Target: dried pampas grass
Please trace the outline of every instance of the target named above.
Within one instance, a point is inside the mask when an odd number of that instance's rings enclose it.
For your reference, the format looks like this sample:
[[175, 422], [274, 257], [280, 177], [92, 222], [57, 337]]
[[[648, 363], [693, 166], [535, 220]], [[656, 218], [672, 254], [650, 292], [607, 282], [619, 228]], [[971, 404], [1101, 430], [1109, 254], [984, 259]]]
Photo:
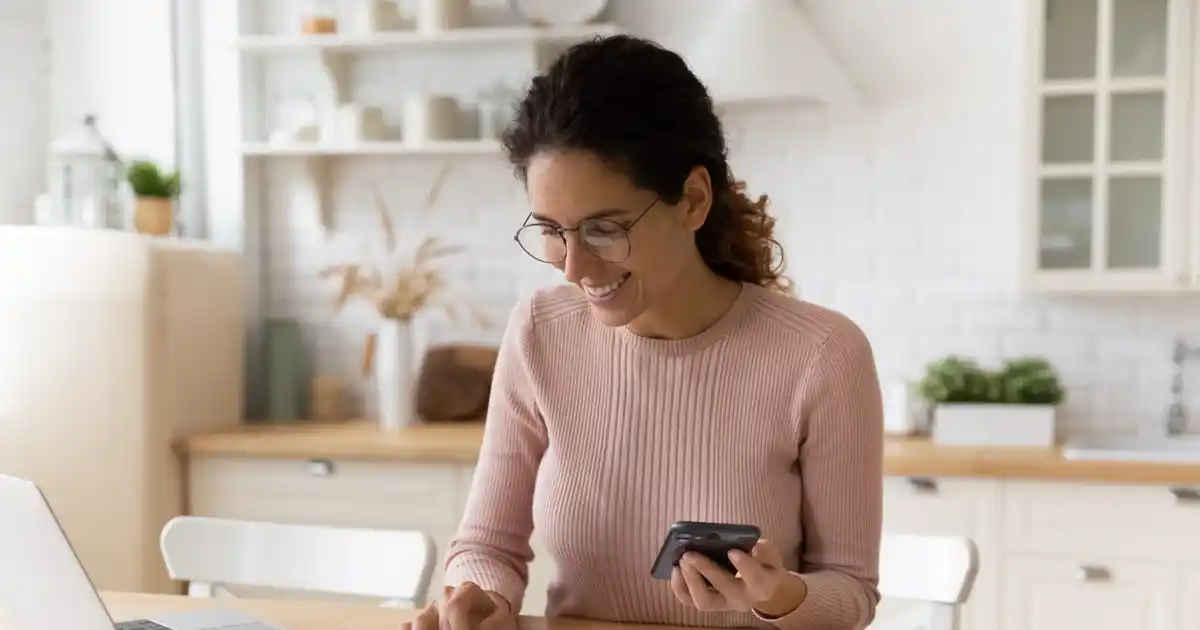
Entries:
[[[395, 260], [400, 264], [387, 275], [377, 267], [364, 263], [349, 263], [330, 266], [320, 271], [320, 278], [337, 280], [338, 289], [333, 302], [334, 310], [341, 310], [354, 298], [362, 299], [372, 304], [377, 313], [383, 318], [410, 322], [419, 314], [430, 308], [439, 308], [453, 320], [458, 321], [462, 314], [457, 306], [445, 298], [447, 283], [437, 262], [465, 251], [463, 247], [446, 245], [433, 236], [427, 236], [420, 241], [408, 261], [397, 260], [397, 234], [390, 212], [377, 187], [372, 186], [372, 192], [384, 239], [385, 250], [390, 260]], [[486, 319], [474, 309], [467, 308], [468, 314], [477, 326], [484, 327], [488, 325]]]

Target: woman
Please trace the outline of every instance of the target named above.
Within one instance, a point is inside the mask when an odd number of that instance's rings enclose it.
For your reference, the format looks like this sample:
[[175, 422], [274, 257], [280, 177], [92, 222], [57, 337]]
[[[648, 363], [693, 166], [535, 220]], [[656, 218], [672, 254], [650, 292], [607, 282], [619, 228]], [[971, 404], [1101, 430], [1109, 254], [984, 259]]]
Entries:
[[[835, 312], [792, 298], [781, 274], [765, 197], [752, 202], [731, 177], [723, 131], [705, 89], [677, 55], [640, 39], [617, 36], [574, 46], [533, 82], [505, 139], [506, 152], [527, 190], [533, 210], [516, 235], [526, 253], [560, 270], [569, 284], [541, 291], [513, 311], [501, 346], [480, 458], [462, 522], [447, 554], [447, 589], [413, 624], [415, 630], [512, 628], [524, 597], [533, 528], [553, 559], [556, 578], [549, 591], [547, 615], [627, 622], [736, 627], [770, 624], [787, 630], [864, 628], [875, 615], [882, 504], [882, 411], [871, 346], [856, 324]], [[677, 520], [754, 524], [764, 533], [752, 555], [731, 553], [736, 576], [698, 553], [685, 555], [669, 580], [654, 580], [649, 570], [667, 530]]]

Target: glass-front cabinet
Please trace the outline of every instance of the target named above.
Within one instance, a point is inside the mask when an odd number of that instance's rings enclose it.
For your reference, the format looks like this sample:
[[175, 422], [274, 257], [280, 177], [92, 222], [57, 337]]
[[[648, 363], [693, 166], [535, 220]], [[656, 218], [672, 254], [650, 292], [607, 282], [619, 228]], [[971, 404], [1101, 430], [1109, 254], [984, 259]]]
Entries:
[[1191, 113], [1190, 106], [1193, 0], [1031, 0], [1034, 4], [1032, 117], [1026, 216], [1024, 224], [1023, 281], [1030, 290], [1065, 292], [1144, 292], [1200, 289], [1191, 234], [1196, 217], [1188, 195]]

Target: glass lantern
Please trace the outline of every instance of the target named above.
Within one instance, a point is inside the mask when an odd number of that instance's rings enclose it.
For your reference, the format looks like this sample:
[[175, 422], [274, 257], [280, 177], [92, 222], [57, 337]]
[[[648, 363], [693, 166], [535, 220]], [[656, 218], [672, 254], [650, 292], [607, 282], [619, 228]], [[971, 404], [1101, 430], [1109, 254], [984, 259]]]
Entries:
[[117, 153], [99, 132], [95, 115], [86, 115], [81, 125], [50, 144], [48, 171], [50, 199], [58, 216], [65, 223], [87, 227], [107, 229], [124, 229], [124, 214], [120, 197], [122, 173], [122, 163]]

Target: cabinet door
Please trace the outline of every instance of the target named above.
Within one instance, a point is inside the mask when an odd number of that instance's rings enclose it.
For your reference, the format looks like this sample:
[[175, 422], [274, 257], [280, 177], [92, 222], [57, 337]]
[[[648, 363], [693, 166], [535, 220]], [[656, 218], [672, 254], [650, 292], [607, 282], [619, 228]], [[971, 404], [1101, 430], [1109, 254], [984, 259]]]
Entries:
[[[443, 563], [446, 547], [460, 519], [464, 502], [462, 477], [470, 477], [461, 465], [412, 463], [203, 457], [191, 460], [189, 471], [190, 513], [205, 516], [318, 525], [420, 530], [435, 539], [437, 552], [428, 593], [438, 594], [443, 580]], [[250, 596], [262, 593], [248, 589], [239, 589], [236, 594]], [[271, 592], [270, 596], [288, 596], [292, 594]], [[354, 599], [339, 596], [335, 599]]]
[[1200, 630], [1200, 564], [1191, 564], [1184, 567], [1182, 572], [1180, 594], [1181, 592], [1182, 615], [1179, 626], [1180, 630]]
[[1172, 564], [1086, 557], [1018, 556], [1008, 559], [1003, 568], [1004, 587], [1005, 630], [1060, 630], [1077, 628], [1091, 630], [1176, 630], [1178, 621], [1177, 573]]
[[[965, 536], [974, 540], [979, 548], [980, 568], [972, 594], [962, 613], [962, 630], [996, 630], [999, 611], [997, 604], [997, 565], [999, 558], [997, 543], [997, 529], [1000, 491], [998, 482], [971, 479], [889, 478], [885, 481], [884, 506], [884, 533]], [[913, 603], [884, 599], [878, 610], [876, 627], [885, 627], [888, 619], [902, 615], [913, 607]]]
[[1188, 260], [1186, 162], [1188, 122], [1187, 103], [1191, 30], [1189, 0], [1034, 0], [1032, 60], [1033, 70], [1032, 137], [1022, 276], [1029, 289], [1070, 292], [1168, 291], [1195, 288]]

